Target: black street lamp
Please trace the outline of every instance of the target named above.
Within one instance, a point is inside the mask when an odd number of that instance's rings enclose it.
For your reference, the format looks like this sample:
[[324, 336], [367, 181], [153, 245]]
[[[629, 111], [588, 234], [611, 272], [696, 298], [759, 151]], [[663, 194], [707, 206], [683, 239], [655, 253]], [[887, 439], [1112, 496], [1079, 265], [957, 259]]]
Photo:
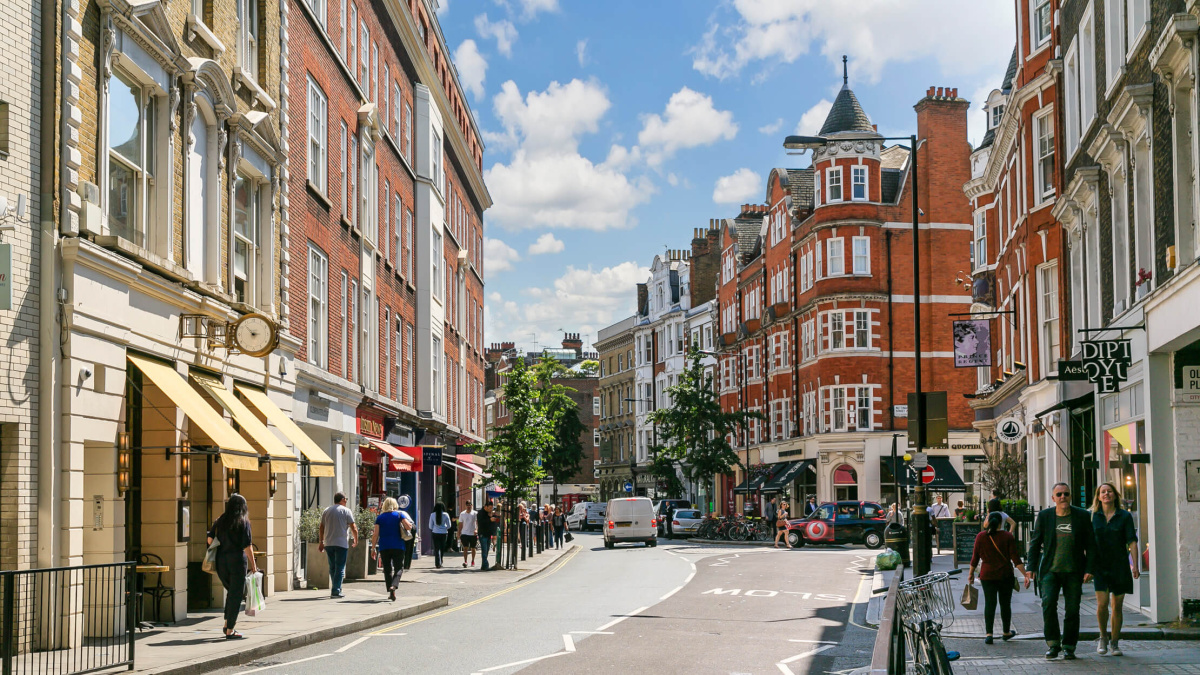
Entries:
[[[914, 308], [914, 382], [916, 410], [909, 410], [909, 416], [915, 415], [918, 422], [914, 453], [922, 453], [924, 437], [924, 410], [922, 393], [921, 354], [921, 342], [919, 216], [921, 212], [918, 203], [918, 140], [915, 134], [905, 137], [884, 137], [872, 134], [839, 134], [835, 137], [795, 135], [785, 138], [784, 148], [801, 151], [821, 148], [831, 143], [843, 141], [895, 141], [906, 140], [910, 142], [910, 174], [912, 178], [912, 212]], [[931, 536], [926, 510], [924, 483], [917, 482], [914, 493], [915, 500], [912, 525], [914, 541], [914, 576], [928, 574], [931, 563]]]

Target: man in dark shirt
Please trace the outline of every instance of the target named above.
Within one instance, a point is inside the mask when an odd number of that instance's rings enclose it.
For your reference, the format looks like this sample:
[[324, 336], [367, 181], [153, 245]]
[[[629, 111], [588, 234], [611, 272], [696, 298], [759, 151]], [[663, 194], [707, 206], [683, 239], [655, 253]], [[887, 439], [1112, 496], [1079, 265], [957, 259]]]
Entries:
[[476, 526], [481, 549], [482, 559], [481, 571], [488, 571], [490, 568], [488, 554], [496, 529], [493, 513], [493, 504], [491, 500], [485, 502], [483, 509], [478, 512]]
[[[1078, 641], [1082, 584], [1090, 581], [1094, 543], [1091, 519], [1086, 510], [1070, 505], [1070, 487], [1065, 483], [1057, 483], [1053, 489], [1054, 507], [1043, 510], [1037, 516], [1029, 548], [1029, 569], [1036, 571], [1041, 592], [1045, 638], [1049, 649], [1046, 653], [1046, 659], [1056, 659], [1061, 651], [1067, 660], [1075, 659], [1075, 650]], [[1065, 616], [1061, 634], [1057, 611], [1060, 591], [1065, 601]]]

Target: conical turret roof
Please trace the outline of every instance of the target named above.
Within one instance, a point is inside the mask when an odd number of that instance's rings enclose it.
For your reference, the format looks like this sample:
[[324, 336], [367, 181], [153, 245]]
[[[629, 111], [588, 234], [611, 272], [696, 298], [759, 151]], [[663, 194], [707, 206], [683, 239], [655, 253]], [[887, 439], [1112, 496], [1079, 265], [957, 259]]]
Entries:
[[835, 100], [819, 132], [820, 136], [846, 132], [862, 132], [871, 133], [875, 131], [868, 115], [864, 112], [855, 95], [848, 86], [844, 85]]

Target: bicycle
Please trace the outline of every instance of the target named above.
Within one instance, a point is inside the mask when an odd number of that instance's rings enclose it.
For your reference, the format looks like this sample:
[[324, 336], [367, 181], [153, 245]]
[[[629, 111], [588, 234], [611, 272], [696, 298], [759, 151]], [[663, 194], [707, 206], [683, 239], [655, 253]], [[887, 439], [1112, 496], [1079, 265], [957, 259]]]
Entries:
[[[912, 654], [914, 671], [920, 675], [952, 675], [953, 671], [950, 663], [959, 658], [959, 652], [946, 649], [941, 637], [941, 630], [953, 623], [955, 602], [948, 577], [962, 573], [961, 568], [946, 572], [931, 573], [899, 583], [896, 605], [908, 651]], [[886, 592], [887, 588], [880, 588], [875, 593]]]

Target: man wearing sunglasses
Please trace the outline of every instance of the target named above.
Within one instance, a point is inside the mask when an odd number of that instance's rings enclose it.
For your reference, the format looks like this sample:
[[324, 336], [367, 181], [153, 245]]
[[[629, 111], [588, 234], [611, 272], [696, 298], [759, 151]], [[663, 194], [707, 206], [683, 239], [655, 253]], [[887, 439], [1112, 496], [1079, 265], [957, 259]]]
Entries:
[[[1040, 511], [1035, 522], [1029, 548], [1029, 568], [1036, 571], [1041, 595], [1045, 638], [1049, 647], [1045, 655], [1047, 659], [1056, 659], [1061, 652], [1066, 660], [1074, 660], [1079, 631], [1082, 585], [1092, 579], [1094, 538], [1090, 515], [1086, 510], [1071, 505], [1070, 488], [1065, 482], [1054, 485], [1052, 493], [1055, 506]], [[1059, 593], [1065, 601], [1065, 617], [1061, 633], [1057, 614]]]

